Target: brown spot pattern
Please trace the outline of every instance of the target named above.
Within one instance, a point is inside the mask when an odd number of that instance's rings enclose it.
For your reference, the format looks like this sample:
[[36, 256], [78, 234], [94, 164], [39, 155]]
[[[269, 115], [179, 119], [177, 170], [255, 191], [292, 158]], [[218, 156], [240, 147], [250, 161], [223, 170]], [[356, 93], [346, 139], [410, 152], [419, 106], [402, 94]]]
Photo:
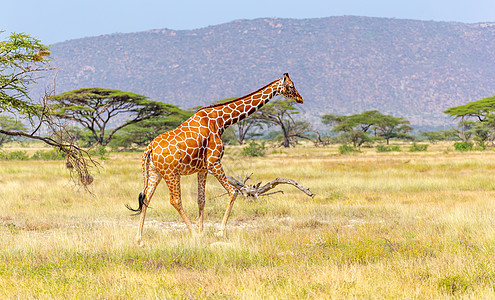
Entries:
[[245, 118], [255, 112], [276, 95], [281, 94], [300, 103], [303, 101], [287, 74], [284, 74], [283, 78], [277, 80], [260, 89], [255, 92], [222, 105], [215, 105], [198, 110], [197, 112], [177, 128], [159, 135], [149, 144], [143, 155], [142, 163], [144, 180], [144, 190], [145, 198], [141, 213], [137, 237], [137, 241], [141, 244], [143, 227], [147, 207], [159, 183], [162, 179], [166, 182], [170, 192], [170, 202], [179, 213], [191, 233], [193, 233], [191, 221], [184, 211], [181, 202], [180, 179], [181, 175], [198, 174], [198, 201], [199, 217], [198, 221], [199, 233], [203, 232], [203, 217], [205, 201], [205, 188], [207, 173], [211, 172], [227, 191], [230, 199], [222, 222], [221, 231], [223, 232], [231, 210], [237, 195], [235, 191], [228, 182], [221, 164], [224, 148], [221, 139], [221, 135], [227, 127]]

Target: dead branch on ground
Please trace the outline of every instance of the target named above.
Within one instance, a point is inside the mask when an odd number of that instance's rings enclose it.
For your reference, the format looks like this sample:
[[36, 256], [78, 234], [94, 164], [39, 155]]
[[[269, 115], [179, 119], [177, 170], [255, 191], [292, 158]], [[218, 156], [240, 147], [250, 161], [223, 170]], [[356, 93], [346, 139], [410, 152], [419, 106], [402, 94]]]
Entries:
[[284, 193], [280, 190], [271, 192], [268, 192], [275, 187], [280, 184], [289, 184], [294, 186], [303, 192], [310, 197], [314, 198], [315, 194], [314, 194], [307, 188], [303, 186], [296, 181], [292, 179], [282, 178], [278, 178], [262, 186], [260, 182], [254, 185], [250, 185], [245, 183], [252, 177], [252, 172], [249, 176], [245, 176], [244, 179], [237, 179], [228, 175], [227, 174], [227, 178], [230, 184], [241, 194], [245, 197], [249, 199], [254, 199], [258, 200], [258, 197], [271, 195], [277, 193]]

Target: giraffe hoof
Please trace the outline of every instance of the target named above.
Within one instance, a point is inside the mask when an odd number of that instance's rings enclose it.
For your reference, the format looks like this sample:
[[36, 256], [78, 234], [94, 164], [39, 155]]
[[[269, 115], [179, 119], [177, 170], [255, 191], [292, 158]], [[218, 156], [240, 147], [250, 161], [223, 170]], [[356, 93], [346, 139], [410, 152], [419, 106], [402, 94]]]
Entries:
[[137, 239], [136, 242], [139, 247], [144, 247], [144, 243], [141, 239]]
[[217, 236], [220, 237], [225, 237], [225, 232], [224, 230], [220, 230], [214, 234]]

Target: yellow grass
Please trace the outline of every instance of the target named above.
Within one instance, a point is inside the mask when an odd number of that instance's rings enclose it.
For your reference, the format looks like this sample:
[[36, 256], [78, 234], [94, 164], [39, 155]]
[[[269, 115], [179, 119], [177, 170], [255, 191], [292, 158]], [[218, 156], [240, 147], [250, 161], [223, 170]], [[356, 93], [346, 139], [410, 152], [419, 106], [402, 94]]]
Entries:
[[[95, 177], [91, 195], [74, 186], [61, 161], [0, 161], [0, 298], [259, 298], [323, 298], [457, 298], [489, 299], [495, 296], [495, 151], [456, 153], [449, 144], [430, 145], [427, 153], [409, 153], [405, 144], [399, 153], [376, 153], [375, 149], [363, 149], [363, 154], [339, 155], [336, 146], [316, 148], [308, 145], [294, 149], [269, 149], [265, 158], [240, 157], [241, 147], [227, 147], [223, 163], [228, 174], [237, 176], [253, 172], [251, 183], [271, 181], [277, 177], [293, 178], [317, 194], [313, 200], [291, 186], [280, 186], [286, 192], [252, 202], [238, 197], [228, 224], [228, 237], [220, 238], [215, 235], [228, 200], [221, 187], [210, 175], [207, 183], [206, 230], [204, 237], [192, 238], [168, 201], [168, 190], [163, 182], [151, 202], [144, 231], [145, 247], [138, 247], [134, 241], [138, 221], [123, 205], [137, 206], [137, 196], [142, 188], [140, 153], [111, 154]], [[182, 179], [183, 202], [188, 213], [194, 219], [197, 215], [195, 175]]]

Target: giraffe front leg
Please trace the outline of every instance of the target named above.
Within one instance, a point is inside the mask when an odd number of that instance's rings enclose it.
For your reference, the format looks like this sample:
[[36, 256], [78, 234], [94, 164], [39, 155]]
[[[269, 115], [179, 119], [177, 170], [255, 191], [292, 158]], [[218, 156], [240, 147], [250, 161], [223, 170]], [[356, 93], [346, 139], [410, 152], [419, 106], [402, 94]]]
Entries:
[[203, 233], [203, 220], [204, 216], [205, 196], [205, 188], [206, 182], [207, 172], [206, 170], [204, 171], [200, 171], [197, 176], [198, 178], [198, 207], [199, 213], [198, 220], [199, 234], [202, 235]]
[[224, 235], [226, 224], [230, 215], [232, 208], [237, 196], [237, 192], [235, 190], [228, 181], [224, 171], [220, 163], [219, 162], [212, 165], [210, 169], [211, 171], [217, 179], [227, 191], [229, 195], [229, 202], [222, 221], [219, 234], [222, 236]]
[[237, 192], [235, 190], [233, 193], [229, 192], [229, 194], [230, 198], [229, 203], [224, 215], [221, 226], [220, 231], [220, 235], [223, 236], [225, 231], [226, 225], [227, 222], [229, 217], [234, 203], [237, 196]]

